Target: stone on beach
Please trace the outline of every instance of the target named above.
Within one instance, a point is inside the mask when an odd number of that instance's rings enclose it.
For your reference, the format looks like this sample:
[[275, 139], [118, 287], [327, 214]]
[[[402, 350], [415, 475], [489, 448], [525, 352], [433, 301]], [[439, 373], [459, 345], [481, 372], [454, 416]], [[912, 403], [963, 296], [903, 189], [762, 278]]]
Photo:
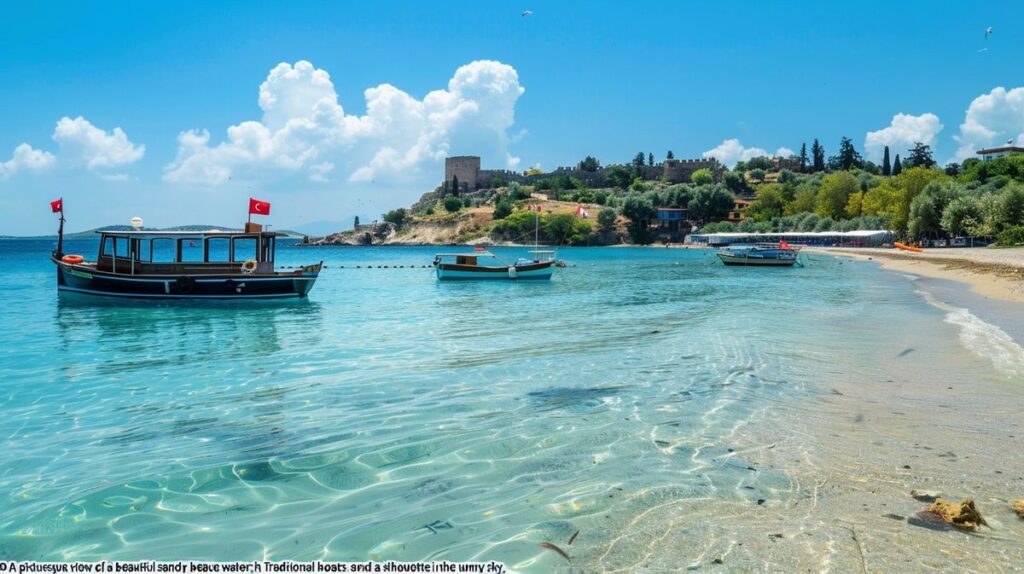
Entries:
[[938, 514], [946, 523], [961, 529], [972, 531], [976, 530], [980, 525], [988, 526], [987, 522], [983, 518], [976, 508], [973, 500], [969, 498], [959, 503], [954, 503], [938, 498], [929, 506], [928, 511]]
[[930, 503], [935, 501], [942, 496], [941, 492], [936, 490], [918, 490], [916, 489], [911, 491], [911, 496], [915, 499], [922, 502], [928, 502]]
[[1012, 500], [1010, 503], [1012, 508], [1018, 516], [1019, 518], [1024, 519], [1024, 499], [1020, 499], [1016, 500]]

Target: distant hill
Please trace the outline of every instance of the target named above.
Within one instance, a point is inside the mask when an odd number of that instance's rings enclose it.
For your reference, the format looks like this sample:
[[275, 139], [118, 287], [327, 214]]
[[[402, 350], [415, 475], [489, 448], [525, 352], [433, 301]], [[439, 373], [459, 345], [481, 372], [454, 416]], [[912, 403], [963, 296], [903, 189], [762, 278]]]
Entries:
[[[178, 231], [185, 232], [219, 230], [229, 232], [237, 232], [243, 230], [233, 227], [212, 225], [192, 224], [162, 228], [142, 227], [144, 231]], [[134, 229], [128, 225], [109, 225], [85, 231], [71, 233], [67, 231], [64, 235], [65, 239], [78, 239], [94, 237], [97, 231], [126, 231]], [[57, 234], [38, 236], [10, 236], [0, 235], [0, 239], [56, 239]], [[275, 229], [275, 231], [297, 238], [301, 238], [305, 235], [295, 231]]]

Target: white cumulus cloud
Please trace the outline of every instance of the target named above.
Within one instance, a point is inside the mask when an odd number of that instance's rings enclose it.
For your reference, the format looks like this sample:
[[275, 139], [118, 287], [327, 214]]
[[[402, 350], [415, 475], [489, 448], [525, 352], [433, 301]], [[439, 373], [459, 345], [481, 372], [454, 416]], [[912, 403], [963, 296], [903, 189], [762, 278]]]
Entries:
[[263, 117], [228, 127], [225, 140], [211, 145], [208, 130], [181, 132], [176, 160], [165, 167], [165, 180], [198, 185], [215, 185], [237, 176], [248, 178], [302, 176], [314, 181], [325, 181], [336, 177], [353, 181], [412, 181], [427, 174], [432, 182], [440, 172], [440, 163], [450, 152], [482, 155], [490, 162], [512, 168], [520, 161], [508, 152], [516, 102], [523, 92], [515, 69], [501, 62], [480, 60], [458, 68], [445, 89], [431, 91], [420, 100], [388, 83], [364, 90], [366, 113], [361, 115], [345, 113], [329, 74], [306, 61], [277, 64], [260, 87], [258, 101]]
[[955, 159], [961, 160], [971, 157], [976, 157], [976, 151], [983, 148], [1004, 145], [1008, 139], [1013, 139], [1016, 145], [1024, 145], [1024, 87], [1019, 87], [1008, 90], [1003, 87], [997, 87], [988, 93], [980, 95], [973, 100], [966, 111], [965, 118], [960, 127], [960, 134], [954, 138], [959, 144]]
[[945, 127], [940, 123], [939, 117], [931, 113], [925, 113], [917, 116], [901, 113], [894, 115], [889, 126], [876, 131], [867, 132], [864, 145], [867, 159], [877, 162], [882, 161], [885, 146], [889, 145], [891, 154], [902, 153], [912, 148], [916, 142], [920, 142], [930, 146], [934, 146], [938, 133]]
[[781, 147], [773, 154], [762, 148], [756, 147], [746, 147], [741, 143], [739, 139], [733, 138], [725, 140], [713, 149], [703, 152], [702, 158], [715, 158], [721, 163], [727, 166], [732, 166], [739, 161], [747, 161], [756, 157], [766, 157], [777, 156], [788, 157], [794, 154], [790, 148]]
[[96, 127], [83, 117], [80, 116], [74, 119], [63, 117], [57, 123], [52, 137], [60, 146], [61, 159], [72, 165], [82, 165], [93, 171], [119, 167], [133, 163], [142, 158], [145, 152], [145, 146], [133, 144], [121, 128], [117, 126], [110, 132]]
[[16, 147], [10, 160], [0, 163], [0, 178], [7, 179], [20, 171], [39, 172], [45, 171], [52, 167], [56, 162], [56, 157], [50, 153], [45, 151], [35, 149], [25, 142]]

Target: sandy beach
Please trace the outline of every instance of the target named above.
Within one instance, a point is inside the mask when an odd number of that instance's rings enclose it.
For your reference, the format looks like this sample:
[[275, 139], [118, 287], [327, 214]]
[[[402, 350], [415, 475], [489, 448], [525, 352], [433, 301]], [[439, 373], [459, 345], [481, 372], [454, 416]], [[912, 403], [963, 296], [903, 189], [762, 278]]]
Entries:
[[1024, 303], [1024, 248], [997, 249], [983, 248], [936, 249], [916, 253], [883, 248], [805, 248], [804, 253], [841, 255], [854, 258], [878, 260], [883, 268], [928, 277], [951, 280], [969, 285], [973, 292], [987, 298]]

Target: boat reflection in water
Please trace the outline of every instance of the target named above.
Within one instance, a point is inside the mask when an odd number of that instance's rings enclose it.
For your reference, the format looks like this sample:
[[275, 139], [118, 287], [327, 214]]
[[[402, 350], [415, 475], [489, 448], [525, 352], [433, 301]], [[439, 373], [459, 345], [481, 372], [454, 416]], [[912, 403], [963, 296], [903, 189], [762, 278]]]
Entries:
[[778, 243], [764, 243], [732, 245], [721, 249], [717, 252], [717, 256], [725, 265], [746, 266], [792, 266], [798, 262], [799, 248], [790, 246], [786, 241]]

